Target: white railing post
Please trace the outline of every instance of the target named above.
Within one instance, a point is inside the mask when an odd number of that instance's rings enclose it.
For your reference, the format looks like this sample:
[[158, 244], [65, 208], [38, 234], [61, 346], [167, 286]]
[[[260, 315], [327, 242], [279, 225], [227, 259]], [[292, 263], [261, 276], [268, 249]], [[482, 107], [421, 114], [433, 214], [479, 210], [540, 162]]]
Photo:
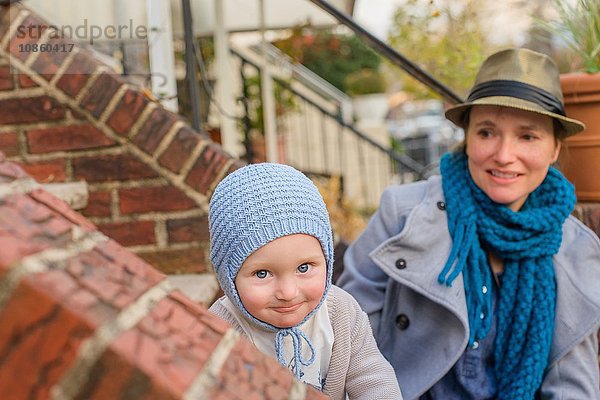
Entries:
[[263, 111], [264, 130], [266, 151], [266, 159], [270, 162], [278, 162], [278, 152], [276, 118], [275, 110], [276, 106], [274, 94], [274, 85], [266, 52], [265, 23], [265, 9], [264, 0], [259, 0], [260, 8], [259, 12], [260, 16], [260, 28], [262, 40], [263, 54], [263, 58], [264, 62], [261, 68], [261, 88]]
[[160, 99], [161, 104], [167, 109], [176, 113], [178, 112], [177, 87], [175, 72], [175, 62], [173, 44], [173, 37], [171, 21], [171, 6], [170, 2], [162, 0], [146, 0], [147, 19], [148, 27], [148, 41], [151, 79], [151, 89], [153, 94]]
[[228, 34], [225, 24], [224, 11], [224, 0], [215, 0], [215, 24], [214, 33], [215, 55], [215, 65], [218, 72], [218, 76], [216, 88], [216, 99], [218, 108], [222, 147], [226, 151], [234, 157], [239, 157], [242, 151], [241, 140], [241, 136], [237, 128], [236, 121], [233, 117], [236, 113], [235, 93], [232, 86], [232, 81], [234, 83], [233, 72], [229, 64], [230, 50]]

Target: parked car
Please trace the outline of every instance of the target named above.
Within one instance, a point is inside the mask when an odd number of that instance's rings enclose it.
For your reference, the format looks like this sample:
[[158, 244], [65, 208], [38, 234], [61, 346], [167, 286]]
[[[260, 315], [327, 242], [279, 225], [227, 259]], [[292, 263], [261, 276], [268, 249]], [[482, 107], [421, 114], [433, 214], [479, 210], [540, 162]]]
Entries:
[[393, 140], [400, 144], [401, 149], [407, 155], [423, 165], [435, 169], [441, 156], [464, 138], [464, 133], [462, 129], [458, 128], [445, 118], [443, 103], [438, 100], [421, 100], [419, 101], [407, 101], [390, 110], [386, 119], [388, 130]]

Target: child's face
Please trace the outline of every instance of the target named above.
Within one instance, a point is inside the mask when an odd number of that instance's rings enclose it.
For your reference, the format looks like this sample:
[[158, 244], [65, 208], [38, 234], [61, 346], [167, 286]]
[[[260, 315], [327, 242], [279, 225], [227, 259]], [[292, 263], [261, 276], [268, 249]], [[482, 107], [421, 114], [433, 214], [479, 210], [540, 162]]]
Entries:
[[234, 281], [242, 303], [248, 312], [258, 319], [279, 328], [287, 328], [298, 324], [318, 305], [324, 293], [326, 282], [327, 271], [325, 258], [319, 241], [315, 237], [304, 234], [293, 234], [276, 239], [263, 246], [250, 255], [243, 263]]

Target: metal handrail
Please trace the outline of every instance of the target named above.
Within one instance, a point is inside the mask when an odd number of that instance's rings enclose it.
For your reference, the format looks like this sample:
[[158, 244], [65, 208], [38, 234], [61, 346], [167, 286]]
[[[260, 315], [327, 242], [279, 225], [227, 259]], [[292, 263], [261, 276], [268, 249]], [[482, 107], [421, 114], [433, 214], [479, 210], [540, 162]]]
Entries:
[[295, 61], [289, 56], [272, 44], [268, 42], [250, 46], [255, 53], [267, 56], [270, 63], [284, 63], [283, 67], [291, 70], [293, 76], [309, 87], [316, 93], [327, 98], [333, 99], [338, 102], [350, 101], [350, 97], [346, 94], [331, 84], [319, 84], [325, 80], [302, 64]]
[[[381, 145], [362, 132], [353, 125], [344, 121], [339, 114], [336, 114], [316, 103], [306, 96], [293, 88], [290, 84], [278, 78], [272, 78], [280, 85], [313, 106], [323, 114], [337, 121], [339, 125], [350, 130], [358, 137], [386, 154], [392, 159], [399, 164], [416, 174], [419, 179], [424, 179], [427, 168], [408, 156], [398, 153], [391, 149]], [[260, 69], [260, 66], [251, 61], [235, 50], [231, 49], [231, 53], [256, 69]]]
[[364, 39], [376, 50], [394, 64], [431, 89], [452, 104], [461, 103], [463, 99], [446, 86], [387, 44], [376, 37], [349, 17], [346, 13], [342, 12], [325, 0], [309, 0], [314, 4], [318, 6]]
[[277, 83], [283, 87], [309, 103], [316, 108], [322, 113], [334, 119], [336, 119], [341, 126], [350, 130], [357, 136], [388, 155], [392, 159], [416, 174], [417, 174], [420, 179], [423, 179], [426, 168], [411, 158], [405, 155], [397, 153], [390, 149], [383, 146], [372, 139], [359, 130], [353, 125], [345, 122], [340, 118], [339, 114], [335, 114], [313, 102], [307, 97], [295, 89], [290, 85], [288, 83], [277, 78], [273, 78]]

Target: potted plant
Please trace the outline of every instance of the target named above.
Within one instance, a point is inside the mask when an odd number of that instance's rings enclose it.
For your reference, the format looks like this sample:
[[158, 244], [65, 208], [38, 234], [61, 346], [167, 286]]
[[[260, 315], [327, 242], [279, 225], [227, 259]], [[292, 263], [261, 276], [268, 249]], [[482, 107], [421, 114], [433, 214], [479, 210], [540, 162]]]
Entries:
[[385, 92], [386, 88], [386, 82], [383, 76], [378, 70], [370, 69], [363, 69], [348, 75], [345, 81], [346, 90], [349, 95], [353, 97], [353, 101], [354, 115], [357, 120], [382, 120], [388, 112], [388, 100]]
[[586, 123], [586, 129], [581, 133], [568, 138], [565, 142], [559, 158], [559, 165], [564, 174], [575, 186], [578, 200], [587, 201], [600, 201], [600, 179], [596, 176], [600, 168], [600, 9], [600, 0], [578, 0], [575, 4], [568, 0], [553, 0], [559, 17], [556, 21], [541, 23], [543, 28], [561, 38], [575, 56], [576, 61], [572, 72], [561, 74], [561, 83], [567, 115]]

